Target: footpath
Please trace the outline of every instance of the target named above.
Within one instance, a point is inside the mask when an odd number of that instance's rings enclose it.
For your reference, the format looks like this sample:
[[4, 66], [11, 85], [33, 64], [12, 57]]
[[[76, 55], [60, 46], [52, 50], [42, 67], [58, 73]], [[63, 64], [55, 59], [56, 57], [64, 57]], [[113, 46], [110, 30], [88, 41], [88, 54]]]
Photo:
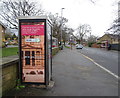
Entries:
[[55, 83], [53, 87], [49, 89], [40, 88], [34, 87], [26, 87], [20, 90], [12, 90], [5, 95], [7, 96], [16, 96], [14, 97], [23, 96], [118, 96], [118, 80], [111, 75], [106, 72], [100, 68], [98, 67], [92, 62], [84, 57], [74, 49], [72, 50], [65, 48], [63, 50], [59, 51], [59, 53], [54, 56], [53, 59], [53, 80]]

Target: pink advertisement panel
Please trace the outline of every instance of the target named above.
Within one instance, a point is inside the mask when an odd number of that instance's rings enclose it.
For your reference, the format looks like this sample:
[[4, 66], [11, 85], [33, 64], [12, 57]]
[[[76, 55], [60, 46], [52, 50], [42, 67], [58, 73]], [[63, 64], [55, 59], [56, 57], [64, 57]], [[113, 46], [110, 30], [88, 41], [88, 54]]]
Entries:
[[21, 25], [21, 29], [22, 35], [44, 35], [44, 25]]
[[22, 81], [25, 82], [42, 83], [46, 82], [45, 81], [45, 65], [44, 67], [45, 62], [44, 53], [45, 53], [44, 44], [44, 22], [39, 22], [37, 23], [22, 23], [21, 26], [21, 42], [22, 58]]

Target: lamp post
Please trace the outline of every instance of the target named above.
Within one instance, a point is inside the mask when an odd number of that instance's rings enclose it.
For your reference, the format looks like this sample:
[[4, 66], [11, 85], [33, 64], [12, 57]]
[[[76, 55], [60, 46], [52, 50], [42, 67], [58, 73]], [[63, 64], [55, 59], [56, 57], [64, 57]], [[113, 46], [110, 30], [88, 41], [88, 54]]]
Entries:
[[66, 8], [61, 8], [61, 46], [62, 44], [62, 28], [63, 20], [62, 18], [63, 14], [63, 10]]

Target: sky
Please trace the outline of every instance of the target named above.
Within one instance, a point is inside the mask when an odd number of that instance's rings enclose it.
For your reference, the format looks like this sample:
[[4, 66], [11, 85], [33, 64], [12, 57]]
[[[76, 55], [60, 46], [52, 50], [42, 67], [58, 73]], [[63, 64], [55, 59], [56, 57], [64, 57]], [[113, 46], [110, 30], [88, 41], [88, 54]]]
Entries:
[[62, 16], [68, 19], [68, 23], [66, 25], [69, 27], [74, 29], [75, 30], [74, 34], [76, 34], [77, 31], [76, 30], [80, 24], [88, 24], [90, 25], [92, 29], [92, 33], [90, 34], [100, 37], [105, 34], [106, 30], [109, 29], [112, 24], [114, 19], [118, 17], [117, 16], [118, 7], [117, 3], [119, 0], [91, 0], [94, 1], [95, 1], [95, 4], [91, 2], [92, 1], [90, 0], [30, 0], [28, 1], [33, 1], [37, 3], [38, 2], [42, 5], [42, 9], [43, 9], [47, 12], [52, 12], [50, 13], [54, 14], [58, 13], [59, 16], [61, 16], [61, 8], [66, 8], [63, 10], [63, 14]]
[[42, 6], [42, 8], [51, 13], [54, 14], [58, 13], [59, 16], [61, 16], [61, 8], [66, 8], [63, 11], [63, 17], [67, 18], [68, 20], [67, 26], [71, 28], [75, 29], [81, 24], [89, 24], [91, 26], [92, 30], [92, 35], [99, 36], [99, 37], [102, 36], [111, 25], [113, 21], [117, 16], [117, 8], [118, 10], [117, 1], [119, 0], [92, 0], [95, 1], [95, 4], [91, 2], [89, 1], [91, 0], [38, 0], [38, 2], [40, 2]]

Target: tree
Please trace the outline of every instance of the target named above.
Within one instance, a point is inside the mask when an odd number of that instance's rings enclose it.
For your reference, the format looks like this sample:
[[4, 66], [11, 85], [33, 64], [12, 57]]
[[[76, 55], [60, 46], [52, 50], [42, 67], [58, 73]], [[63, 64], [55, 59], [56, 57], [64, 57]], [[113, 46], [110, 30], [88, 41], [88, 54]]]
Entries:
[[70, 37], [74, 35], [73, 34], [74, 30], [72, 28], [64, 27], [63, 31], [61, 32], [63, 33], [62, 36], [64, 44], [65, 46], [65, 42], [70, 40]]
[[88, 37], [87, 41], [90, 42], [95, 43], [98, 37], [93, 35], [92, 35]]
[[58, 14], [54, 15], [50, 13], [48, 14], [50, 15], [48, 15], [51, 20], [53, 24], [53, 35], [52, 33], [53, 37], [54, 37], [58, 38], [58, 41], [61, 41], [61, 31], [63, 31], [62, 34], [62, 39], [63, 37], [64, 36], [67, 29], [66, 28], [65, 22], [66, 24], [68, 21], [69, 20], [63, 17], [58, 16]]
[[41, 5], [39, 5], [39, 9], [38, 10], [38, 6], [37, 4], [39, 3], [31, 2], [28, 0], [18, 0], [14, 1], [8, 0], [6, 1], [2, 1], [0, 15], [1, 18], [7, 22], [7, 26], [12, 29], [18, 29], [18, 17], [23, 16], [38, 16], [42, 15], [44, 11], [42, 10]]
[[9, 31], [9, 33], [5, 33], [5, 40], [9, 39], [8, 38], [12, 39], [12, 35]]
[[66, 26], [66, 24], [68, 21], [69, 20], [64, 17], [58, 16], [58, 14], [52, 15], [54, 14], [49, 13], [48, 15], [51, 20], [52, 20], [53, 26], [53, 35], [52, 33], [53, 37], [54, 37], [58, 39], [58, 42], [62, 41], [61, 40], [61, 31], [62, 33], [62, 39], [65, 46], [65, 42], [68, 41], [69, 41], [70, 37], [70, 35], [73, 35], [73, 31], [75, 31], [73, 29]]
[[119, 2], [115, 2], [115, 5], [118, 4], [118, 11], [114, 11], [118, 13], [117, 14], [118, 18], [117, 16], [115, 20], [113, 20], [113, 22], [110, 28], [109, 27], [107, 31], [108, 33], [112, 32], [114, 34], [120, 35], [120, 15], [119, 17], [120, 13], [120, 0]]
[[16, 39], [17, 41], [18, 38], [15, 34], [15, 32], [12, 36], [12, 40]]
[[77, 29], [77, 40], [80, 41], [78, 42], [82, 44], [83, 42], [83, 38], [86, 37], [84, 36], [88, 34], [91, 35], [91, 26], [87, 24], [83, 24], [83, 26], [81, 23]]
[[120, 18], [119, 18], [115, 20], [114, 19], [112, 26], [106, 31], [111, 32], [114, 34], [120, 34]]

